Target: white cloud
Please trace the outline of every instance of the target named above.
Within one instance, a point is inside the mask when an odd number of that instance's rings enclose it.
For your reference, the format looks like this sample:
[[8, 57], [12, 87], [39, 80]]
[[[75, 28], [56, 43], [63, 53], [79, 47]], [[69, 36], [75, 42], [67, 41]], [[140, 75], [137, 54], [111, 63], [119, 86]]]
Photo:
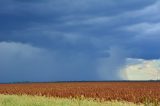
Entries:
[[125, 80], [155, 80], [160, 79], [160, 59], [155, 60], [151, 60], [137, 59], [133, 59], [129, 58], [131, 59], [127, 59], [127, 65], [121, 70], [122, 74], [121, 72], [121, 77]]

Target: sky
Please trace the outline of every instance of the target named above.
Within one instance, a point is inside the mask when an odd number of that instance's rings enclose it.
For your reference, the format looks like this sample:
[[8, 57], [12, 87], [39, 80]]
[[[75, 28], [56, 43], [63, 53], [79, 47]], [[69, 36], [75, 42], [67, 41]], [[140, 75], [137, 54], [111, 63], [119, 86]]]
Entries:
[[113, 80], [155, 80], [159, 79], [160, 69], [160, 34], [160, 1], [158, 0], [0, 0], [0, 82], [5, 82], [42, 81], [90, 81]]

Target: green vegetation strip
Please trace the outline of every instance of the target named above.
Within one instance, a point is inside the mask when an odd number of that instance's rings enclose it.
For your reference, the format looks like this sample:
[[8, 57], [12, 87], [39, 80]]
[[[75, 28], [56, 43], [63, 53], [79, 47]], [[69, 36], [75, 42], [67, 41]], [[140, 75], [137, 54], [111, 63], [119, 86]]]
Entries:
[[141, 104], [142, 105], [137, 105], [132, 103], [122, 102], [115, 101], [109, 102], [99, 102], [92, 99], [79, 98], [75, 99], [56, 98], [47, 97], [39, 96], [32, 96], [24, 95], [20, 96], [16, 95], [0, 95], [0, 106], [145, 106]]

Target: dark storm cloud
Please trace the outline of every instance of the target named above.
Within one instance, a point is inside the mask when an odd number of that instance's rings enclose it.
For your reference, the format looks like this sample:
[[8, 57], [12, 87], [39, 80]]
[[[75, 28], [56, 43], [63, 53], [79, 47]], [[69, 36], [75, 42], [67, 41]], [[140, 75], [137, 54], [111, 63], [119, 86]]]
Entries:
[[[120, 79], [118, 73], [119, 68], [121, 68], [125, 62], [125, 58], [138, 58], [151, 59], [159, 58], [159, 52], [158, 42], [160, 38], [158, 34], [159, 28], [159, 16], [158, 12], [160, 9], [160, 3], [156, 0], [148, 0], [150, 1], [142, 0], [134, 0], [130, 1], [126, 0], [119, 1], [115, 0], [75, 0], [13, 0], [8, 1], [2, 0], [0, 2], [0, 47], [4, 49], [0, 49], [0, 57], [3, 58], [0, 62], [0, 69], [5, 77], [2, 77], [1, 81], [32, 80], [44, 81], [51, 80], [113, 80]], [[23, 56], [20, 60], [16, 60], [17, 53]], [[22, 50], [31, 53], [29, 59]], [[21, 71], [28, 73], [24, 78], [20, 77], [16, 77], [16, 75], [21, 76], [25, 76]], [[14, 73], [11, 78], [9, 72], [10, 73]], [[37, 79], [35, 73], [39, 73]], [[39, 58], [39, 62], [34, 62]], [[2, 51], [6, 50], [6, 54]], [[8, 54], [11, 58], [7, 58]], [[8, 65], [10, 68], [4, 67]], [[21, 49], [26, 47], [28, 45], [26, 49]], [[4, 79], [9, 76], [10, 78]], [[155, 37], [149, 37], [153, 35]], [[31, 75], [31, 77], [27, 77]]]
[[95, 63], [92, 60], [92, 58], [88, 57], [82, 53], [70, 54], [63, 54], [58, 51], [49, 51], [45, 49], [34, 47], [28, 44], [9, 42], [1, 42], [0, 45], [0, 55], [1, 61], [0, 59], [1, 66], [0, 68], [1, 72], [0, 76], [1, 78], [1, 82], [5, 82], [28, 81], [61, 81], [86, 80], [94, 80], [96, 77], [95, 73], [91, 74], [90, 75], [90, 70], [94, 70]]

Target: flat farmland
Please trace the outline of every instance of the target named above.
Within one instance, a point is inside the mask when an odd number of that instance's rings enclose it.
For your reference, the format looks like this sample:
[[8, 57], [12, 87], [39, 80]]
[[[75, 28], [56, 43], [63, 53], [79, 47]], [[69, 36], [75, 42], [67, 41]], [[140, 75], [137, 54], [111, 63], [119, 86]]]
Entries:
[[78, 98], [84, 96], [82, 97], [89, 98], [93, 98], [99, 100], [103, 100], [110, 101], [112, 100], [125, 101], [137, 103], [143, 103], [145, 99], [146, 100], [155, 100], [160, 101], [160, 82], [73, 82], [65, 83], [67, 82], [63, 83], [36, 83], [16, 84], [0, 84], [0, 94], [19, 95], [25, 95], [23, 94], [30, 95], [34, 95], [52, 97], [71, 98]]

